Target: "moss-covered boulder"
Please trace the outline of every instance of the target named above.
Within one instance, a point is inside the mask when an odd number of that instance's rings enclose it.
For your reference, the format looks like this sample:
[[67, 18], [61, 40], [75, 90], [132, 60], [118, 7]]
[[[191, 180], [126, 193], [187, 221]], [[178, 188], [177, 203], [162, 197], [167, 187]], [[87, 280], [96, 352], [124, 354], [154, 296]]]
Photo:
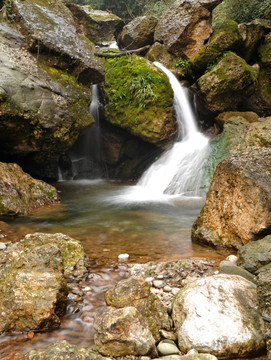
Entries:
[[26, 215], [32, 212], [36, 209], [46, 205], [55, 203], [59, 201], [59, 197], [56, 188], [40, 180], [36, 180], [22, 170], [21, 167], [13, 163], [0, 163], [0, 216], [5, 216]]
[[264, 42], [263, 45], [260, 46], [258, 50], [260, 59], [260, 61], [263, 67], [271, 67], [271, 33], [269, 33], [266, 37]]
[[165, 306], [161, 302], [150, 290], [150, 285], [139, 278], [131, 277], [125, 280], [120, 281], [117, 285], [106, 292], [105, 297], [106, 305], [118, 308], [123, 308], [129, 306], [135, 307], [147, 321], [150, 330], [156, 342], [162, 338], [159, 330], [170, 330], [171, 326], [170, 320]]
[[145, 141], [158, 145], [165, 141], [172, 139], [176, 131], [176, 122], [172, 105], [173, 101], [173, 92], [169, 82], [165, 74], [145, 59], [135, 56], [123, 56], [119, 58], [107, 59], [105, 62], [106, 74], [104, 88], [106, 100], [105, 112], [106, 120], [113, 124], [123, 128], [132, 134], [139, 137]]
[[124, 27], [120, 33], [117, 38], [117, 43], [120, 48], [124, 48], [128, 50], [137, 49], [149, 45], [153, 44], [154, 40], [154, 33], [157, 22], [156, 18], [152, 16], [142, 16], [136, 18], [130, 22], [126, 25]]
[[59, 233], [53, 234], [36, 233], [32, 234], [29, 234], [25, 236], [24, 240], [21, 241], [18, 246], [25, 252], [32, 252], [35, 248], [49, 244], [53, 244], [57, 246], [60, 251], [62, 259], [63, 273], [65, 278], [68, 283], [73, 282], [77, 282], [84, 279], [87, 273], [86, 265], [87, 259], [84, 249], [80, 241], [74, 239], [66, 235]]
[[206, 45], [202, 47], [196, 55], [190, 59], [193, 68], [196, 73], [203, 73], [206, 68], [212, 66], [223, 53], [230, 50], [234, 51], [240, 47], [242, 40], [242, 38], [238, 28], [238, 24], [233, 21], [229, 21], [222, 24], [219, 28], [215, 30], [209, 41]]
[[49, 60], [51, 64], [66, 71], [70, 71], [79, 81], [89, 85], [103, 81], [104, 73], [101, 60], [94, 57], [94, 47], [92, 43], [85, 38], [79, 36], [77, 32], [74, 20], [71, 13], [65, 5], [63, 1], [46, 0], [11, 0], [12, 10], [15, 16], [16, 21], [20, 27], [20, 30], [25, 36], [27, 43], [29, 49], [40, 56], [44, 53], [50, 52]]
[[224, 56], [215, 67], [197, 80], [196, 84], [199, 94], [204, 101], [208, 110], [212, 112], [221, 112], [229, 110], [236, 110], [239, 104], [256, 91], [257, 85], [258, 71], [246, 63], [243, 59], [232, 52], [227, 52], [225, 58]]
[[66, 5], [70, 10], [74, 16], [77, 30], [93, 42], [93, 43], [110, 42], [114, 41], [115, 37], [121, 30], [124, 25], [124, 21], [115, 15], [106, 11], [92, 9], [91, 6], [79, 6], [71, 2], [66, 2]]
[[0, 94], [0, 151], [2, 159], [19, 162], [29, 172], [39, 177], [56, 179], [57, 175], [57, 162], [59, 155], [69, 148], [83, 130], [94, 122], [93, 117], [89, 114], [88, 107], [91, 100], [90, 88], [78, 82], [76, 77], [64, 70], [49, 65], [45, 58], [34, 56], [26, 50], [27, 46], [24, 37], [20, 35], [16, 29], [1, 21], [0, 26], [0, 81], [1, 85]]
[[259, 73], [257, 91], [249, 98], [245, 102], [246, 108], [257, 113], [259, 115], [264, 117], [271, 116], [271, 67], [261, 68]]
[[245, 141], [245, 145], [249, 147], [249, 146], [266, 147], [271, 147], [271, 117], [266, 117], [268, 118], [262, 118], [260, 122], [252, 123], [249, 127], [246, 136]]
[[87, 348], [83, 348], [76, 345], [71, 344], [64, 340], [65, 341], [60, 341], [52, 343], [45, 347], [45, 349], [39, 350], [33, 350], [31, 351], [23, 357], [23, 360], [61, 360], [100, 360], [107, 359], [92, 350]]
[[239, 118], [243, 118], [246, 121], [250, 123], [261, 121], [259, 120], [259, 116], [254, 112], [246, 111], [228, 111], [220, 114], [215, 118], [216, 123], [223, 129], [224, 125], [229, 119], [237, 117]]
[[212, 25], [216, 28], [226, 20], [233, 20], [239, 23], [243, 23], [252, 21], [252, 20], [261, 18], [264, 19], [271, 19], [270, 0], [241, 0], [243, 1], [235, 0], [224, 0], [221, 4], [216, 7], [213, 12], [213, 18]]

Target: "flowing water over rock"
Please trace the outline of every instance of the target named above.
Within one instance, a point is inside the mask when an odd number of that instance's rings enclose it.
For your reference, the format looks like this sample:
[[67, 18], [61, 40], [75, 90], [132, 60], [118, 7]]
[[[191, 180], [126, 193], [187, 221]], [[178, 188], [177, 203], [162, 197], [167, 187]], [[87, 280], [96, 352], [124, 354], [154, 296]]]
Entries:
[[146, 202], [153, 201], [157, 202], [170, 201], [175, 197], [182, 198], [180, 197], [192, 198], [204, 196], [204, 191], [202, 188], [202, 181], [204, 173], [204, 168], [207, 160], [209, 140], [198, 130], [195, 118], [186, 93], [184, 89], [177, 79], [171, 72], [158, 62], [153, 63], [162, 70], [168, 77], [174, 92], [174, 105], [178, 127], [178, 133], [176, 141], [172, 148], [167, 151], [155, 162], [151, 165], [143, 175], [136, 186], [129, 189], [122, 195], [113, 199], [115, 202]]

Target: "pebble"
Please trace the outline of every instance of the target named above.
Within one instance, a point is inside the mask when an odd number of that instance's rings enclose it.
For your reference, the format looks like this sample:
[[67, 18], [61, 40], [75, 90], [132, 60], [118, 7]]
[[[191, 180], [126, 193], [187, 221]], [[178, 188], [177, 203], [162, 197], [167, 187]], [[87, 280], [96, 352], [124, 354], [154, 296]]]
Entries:
[[180, 291], [180, 288], [176, 287], [173, 287], [172, 290], [172, 294], [175, 295]]
[[226, 261], [230, 261], [231, 263], [236, 264], [237, 263], [237, 259], [238, 259], [236, 255], [229, 255], [226, 259]]
[[92, 289], [88, 286], [83, 289], [86, 291], [90, 291]]
[[6, 248], [6, 244], [1, 242], [0, 243], [0, 250], [5, 250]]
[[166, 292], [172, 292], [172, 288], [168, 285], [166, 285], [163, 290]]
[[147, 277], [145, 280], [146, 282], [151, 283], [154, 281], [154, 277]]
[[168, 355], [179, 354], [179, 350], [175, 343], [171, 340], [166, 339], [161, 341], [160, 342], [157, 347], [159, 354], [163, 356]]
[[157, 277], [157, 279], [161, 280], [165, 278], [164, 277], [162, 274], [159, 274]]
[[130, 257], [129, 254], [125, 253], [126, 254], [119, 254], [118, 256], [118, 260], [121, 261], [128, 261], [129, 257]]
[[164, 281], [160, 280], [154, 280], [153, 282], [153, 286], [156, 288], [160, 289], [164, 287], [166, 285]]
[[177, 334], [173, 332], [162, 329], [160, 329], [159, 332], [164, 339], [172, 340], [173, 341], [177, 341]]

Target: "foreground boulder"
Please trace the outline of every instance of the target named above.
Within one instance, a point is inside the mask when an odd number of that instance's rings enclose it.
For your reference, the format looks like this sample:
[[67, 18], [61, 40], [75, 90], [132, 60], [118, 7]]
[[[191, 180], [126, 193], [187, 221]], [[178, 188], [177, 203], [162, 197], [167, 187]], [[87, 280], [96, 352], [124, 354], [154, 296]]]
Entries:
[[61, 341], [52, 343], [45, 348], [41, 350], [33, 350], [23, 357], [24, 360], [48, 360], [46, 359], [55, 360], [100, 360], [105, 359], [101, 356], [94, 352], [90, 349], [82, 348], [76, 345], [71, 344], [66, 341]]
[[92, 9], [91, 6], [79, 6], [71, 2], [66, 2], [66, 6], [70, 9], [75, 19], [76, 25], [77, 30], [80, 32], [94, 43], [111, 42], [115, 40], [114, 35], [118, 34], [121, 30], [125, 23], [117, 16], [113, 14], [106, 11]]
[[250, 241], [258, 239], [262, 234], [271, 233], [271, 215], [270, 211], [271, 195], [271, 174], [270, 170], [271, 166], [271, 148], [264, 148], [251, 147], [244, 151], [236, 153], [229, 158], [223, 161], [217, 166], [210, 189], [207, 195], [206, 203], [192, 228], [192, 240], [202, 242], [218, 246], [224, 246], [238, 248]]
[[98, 351], [103, 355], [112, 356], [141, 355], [152, 355], [156, 354], [155, 341], [144, 318], [136, 308], [131, 306], [129, 307], [125, 307], [121, 309], [116, 309], [112, 307], [103, 308], [96, 314], [94, 326], [95, 332], [94, 341]]
[[117, 41], [119, 47], [129, 50], [137, 49], [145, 46], [153, 44], [154, 32], [157, 22], [157, 18], [150, 16], [141, 16], [143, 17], [138, 17], [133, 20], [126, 25], [118, 36]]
[[208, 352], [216, 356], [227, 358], [252, 355], [264, 349], [265, 345], [263, 321], [259, 313], [256, 289], [251, 282], [239, 276], [233, 275], [225, 275], [221, 274], [193, 281], [183, 288], [177, 295], [173, 304], [173, 311], [172, 316], [178, 335], [179, 349], [186, 352], [192, 349], [195, 349], [200, 352]]
[[252, 95], [256, 90], [257, 85], [258, 71], [246, 63], [242, 58], [231, 52], [221, 59], [216, 66], [198, 79], [196, 83], [197, 88], [200, 94], [199, 95], [203, 100], [207, 109], [212, 112], [220, 112], [237, 109], [238, 105], [248, 97]]
[[107, 59], [105, 63], [106, 73], [104, 88], [106, 100], [105, 112], [106, 120], [113, 124], [125, 129], [132, 134], [147, 142], [158, 145], [165, 141], [169, 141], [174, 137], [176, 130], [176, 122], [173, 107], [173, 92], [168, 79], [165, 74], [148, 61], [137, 56], [123, 56], [119, 58]]
[[211, 12], [222, 0], [176, 0], [173, 4], [163, 15], [159, 20], [156, 29], [155, 28], [154, 40], [165, 45], [168, 51], [179, 57], [189, 58], [196, 54], [199, 49], [203, 45], [204, 41], [208, 39], [212, 31], [211, 24]]
[[151, 293], [150, 289], [150, 285], [140, 278], [131, 277], [125, 280], [120, 281], [117, 285], [106, 292], [105, 297], [106, 305], [121, 308], [129, 306], [134, 306], [147, 321], [150, 330], [156, 342], [161, 339], [160, 330], [171, 330], [171, 323], [166, 308], [156, 296]]
[[36, 180], [22, 170], [21, 167], [16, 164], [10, 163], [8, 164], [4, 163], [0, 163], [0, 216], [28, 215], [36, 209], [46, 205], [55, 203], [59, 201], [59, 197], [56, 188], [40, 180]]
[[68, 289], [67, 282], [82, 280], [85, 275], [82, 269], [87, 270], [84, 266], [85, 256], [81, 244], [77, 241], [62, 234], [43, 234], [39, 233], [31, 235], [26, 235], [25, 239], [15, 244], [9, 244], [0, 254], [0, 332], [17, 331], [41, 330], [46, 330], [60, 326], [60, 316], [64, 313], [66, 309]]

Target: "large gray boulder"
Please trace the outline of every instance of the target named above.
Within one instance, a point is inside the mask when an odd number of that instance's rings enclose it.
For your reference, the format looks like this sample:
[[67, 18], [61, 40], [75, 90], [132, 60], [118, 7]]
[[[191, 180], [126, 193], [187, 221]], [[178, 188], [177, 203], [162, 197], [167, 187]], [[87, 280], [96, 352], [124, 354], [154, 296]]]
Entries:
[[150, 16], [141, 16], [143, 17], [138, 17], [133, 20], [126, 25], [124, 27], [120, 33], [117, 38], [117, 43], [120, 48], [124, 48], [128, 50], [136, 49], [146, 46], [144, 45], [149, 45], [153, 44], [154, 33], [157, 22], [157, 18]]
[[26, 215], [43, 206], [59, 202], [59, 197], [56, 188], [40, 180], [36, 180], [22, 170], [21, 167], [13, 163], [0, 163], [0, 215], [5, 216]]
[[217, 167], [206, 199], [206, 203], [192, 228], [192, 240], [207, 243], [212, 245], [239, 248], [250, 241], [258, 239], [263, 234], [270, 233], [271, 223], [271, 171], [271, 148], [248, 147], [244, 152], [237, 152], [227, 159], [221, 162]]
[[212, 31], [211, 24], [211, 13], [214, 7], [215, 7], [223, 0], [176, 0], [173, 4], [163, 15], [159, 20], [155, 30], [154, 40], [165, 45], [168, 51], [179, 57], [189, 58], [196, 54], [196, 53], [207, 39], [208, 39]]
[[176, 296], [173, 306], [173, 311], [172, 315], [175, 327], [177, 331], [180, 350], [187, 352], [192, 349], [205, 353], [210, 353], [213, 355], [226, 358], [247, 356], [265, 348], [263, 321], [258, 308], [258, 302], [256, 288], [251, 282], [239, 276], [221, 274], [199, 279], [191, 282], [182, 289]]
[[96, 314], [94, 326], [95, 332], [94, 339], [97, 350], [102, 354], [107, 356], [146, 355], [151, 355], [156, 354], [155, 341], [145, 319], [135, 307], [130, 306], [119, 309], [108, 307], [103, 308]]
[[91, 6], [79, 6], [71, 2], [66, 2], [66, 6], [70, 9], [75, 19], [76, 25], [77, 30], [89, 39], [94, 43], [111, 42], [115, 40], [115, 36], [120, 32], [124, 25], [124, 21], [115, 15], [106, 11], [92, 9]]

